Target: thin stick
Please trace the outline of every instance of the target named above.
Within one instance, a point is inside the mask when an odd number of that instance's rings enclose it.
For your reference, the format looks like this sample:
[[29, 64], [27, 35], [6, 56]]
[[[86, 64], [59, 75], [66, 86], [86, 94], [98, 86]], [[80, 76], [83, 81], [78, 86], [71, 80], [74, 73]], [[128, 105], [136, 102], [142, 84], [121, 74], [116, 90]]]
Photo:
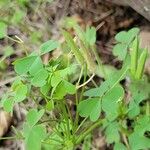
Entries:
[[78, 86], [77, 85], [77, 89], [78, 89], [84, 86], [90, 82], [93, 78], [95, 75], [96, 74], [92, 74], [92, 75], [87, 81], [82, 84]]

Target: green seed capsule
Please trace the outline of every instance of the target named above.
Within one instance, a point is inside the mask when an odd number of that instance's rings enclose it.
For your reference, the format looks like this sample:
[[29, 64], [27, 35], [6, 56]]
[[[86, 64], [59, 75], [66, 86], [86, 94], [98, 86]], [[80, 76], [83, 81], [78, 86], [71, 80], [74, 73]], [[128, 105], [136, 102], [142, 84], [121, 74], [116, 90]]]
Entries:
[[131, 67], [130, 65], [131, 69], [130, 67], [131, 73], [133, 76], [134, 76], [136, 72], [137, 67], [138, 55], [139, 44], [139, 40], [138, 37], [136, 37], [132, 44], [131, 51], [130, 50], [131, 60]]
[[141, 79], [143, 75], [145, 64], [148, 53], [148, 51], [149, 50], [145, 49], [140, 56], [138, 63], [138, 64], [135, 76], [136, 79]]
[[76, 45], [71, 35], [69, 35], [71, 34], [66, 31], [64, 29], [62, 32], [68, 45], [71, 49], [75, 56], [78, 62], [82, 65], [84, 64], [84, 59], [80, 51], [79, 50], [78, 46]]

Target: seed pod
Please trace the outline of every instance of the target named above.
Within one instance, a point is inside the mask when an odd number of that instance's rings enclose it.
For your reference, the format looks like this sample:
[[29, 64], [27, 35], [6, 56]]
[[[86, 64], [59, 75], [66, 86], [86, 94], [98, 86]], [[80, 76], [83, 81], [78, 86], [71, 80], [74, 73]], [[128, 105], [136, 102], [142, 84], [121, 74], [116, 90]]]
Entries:
[[145, 49], [140, 56], [138, 63], [138, 64], [135, 76], [136, 79], [141, 79], [143, 75], [145, 64], [148, 53], [148, 51], [149, 50]]
[[71, 49], [75, 56], [78, 62], [82, 65], [84, 64], [84, 60], [82, 55], [80, 51], [79, 50], [79, 49], [75, 43], [71, 35], [69, 35], [71, 34], [66, 31], [64, 29], [62, 32], [68, 45]]
[[136, 72], [137, 67], [138, 55], [139, 44], [139, 40], [138, 37], [136, 37], [132, 44], [131, 51], [130, 50], [131, 59], [131, 63], [130, 67], [131, 73], [134, 77]]

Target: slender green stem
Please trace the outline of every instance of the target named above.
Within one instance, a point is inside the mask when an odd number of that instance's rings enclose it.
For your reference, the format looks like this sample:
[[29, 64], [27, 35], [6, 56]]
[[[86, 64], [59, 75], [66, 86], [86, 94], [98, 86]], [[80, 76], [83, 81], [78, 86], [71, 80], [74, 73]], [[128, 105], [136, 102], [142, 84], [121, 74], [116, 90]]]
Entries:
[[[63, 144], [63, 141], [53, 138], [49, 138], [47, 139], [53, 141]], [[53, 143], [51, 142], [42, 141], [42, 143], [49, 144], [51, 145]]]
[[99, 67], [100, 67], [105, 78], [106, 80], [107, 76], [107, 75], [104, 68], [102, 63], [100, 57], [99, 57], [97, 52], [95, 46], [92, 46], [92, 49], [94, 54]]
[[69, 117], [71, 122], [73, 128], [74, 123], [73, 122], [73, 118], [70, 110], [67, 103], [66, 102], [66, 106]]
[[146, 115], [149, 116], [150, 116], [150, 101], [148, 100], [147, 99], [146, 106]]
[[69, 124], [69, 118], [68, 117], [66, 108], [64, 103], [62, 102], [61, 101], [62, 106], [61, 104], [63, 113], [66, 123], [67, 127], [67, 134], [69, 138], [71, 136], [70, 129], [70, 124], [69, 126], [70, 122]]
[[[78, 105], [80, 100], [82, 99], [84, 91], [85, 86], [83, 86], [81, 90], [80, 96], [78, 99], [78, 92], [76, 92], [76, 108]], [[75, 127], [73, 131], [76, 130], [77, 126], [78, 128], [78, 123], [79, 115], [77, 111], [76, 112], [75, 123]], [[87, 65], [85, 65], [84, 67], [83, 65], [84, 77], [83, 82], [87, 81], [86, 80], [87, 72]], [[82, 73], [83, 75], [83, 72]]]
[[82, 67], [80, 73], [79, 78], [77, 82], [77, 86], [78, 86], [82, 77], [83, 73], [84, 67]]
[[[79, 116], [78, 112], [76, 110], [75, 123], [75, 129], [78, 125], [78, 122]], [[76, 98], [76, 107], [77, 107], [79, 102], [78, 97], [78, 93], [76, 89], [75, 100]]]
[[102, 124], [103, 120], [98, 120], [98, 121], [94, 123], [94, 124], [87, 128], [87, 130], [81, 133], [80, 134], [76, 139], [75, 144], [79, 144], [84, 138], [96, 128]]
[[87, 116], [80, 124], [76, 130], [75, 133], [79, 130], [87, 119]]

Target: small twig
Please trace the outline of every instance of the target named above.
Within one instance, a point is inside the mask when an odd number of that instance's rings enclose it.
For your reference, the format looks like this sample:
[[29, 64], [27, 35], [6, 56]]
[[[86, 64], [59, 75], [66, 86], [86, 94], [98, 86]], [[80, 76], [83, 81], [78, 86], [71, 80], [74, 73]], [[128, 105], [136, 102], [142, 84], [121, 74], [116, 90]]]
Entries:
[[92, 75], [87, 81], [82, 84], [78, 86], [77, 85], [77, 89], [78, 89], [84, 86], [90, 82], [93, 78], [95, 75], [96, 74], [92, 74]]
[[127, 147], [128, 150], [130, 150], [130, 146], [129, 145], [125, 134], [122, 134], [122, 137], [124, 142]]
[[78, 131], [87, 119], [87, 116], [80, 124], [76, 130], [75, 129], [75, 133]]
[[102, 22], [96, 26], [96, 31], [97, 31], [106, 23], [104, 21]]

